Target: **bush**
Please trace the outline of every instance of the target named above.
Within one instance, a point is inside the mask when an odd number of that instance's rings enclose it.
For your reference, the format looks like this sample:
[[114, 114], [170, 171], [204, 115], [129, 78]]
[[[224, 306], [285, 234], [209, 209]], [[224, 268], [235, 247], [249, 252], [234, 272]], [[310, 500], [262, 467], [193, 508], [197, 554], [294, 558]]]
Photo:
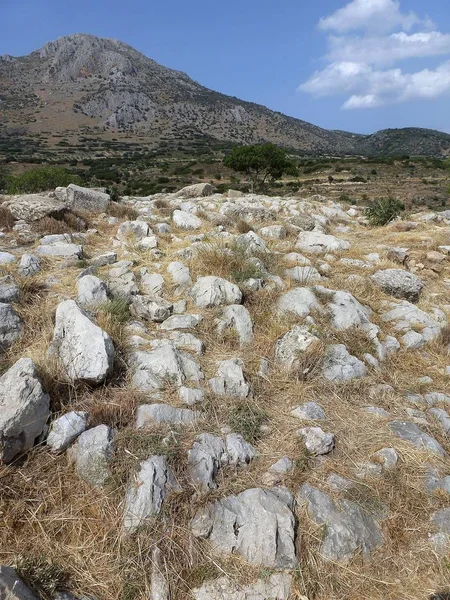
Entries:
[[71, 183], [78, 184], [82, 184], [82, 179], [78, 176], [73, 174], [65, 168], [49, 166], [51, 167], [34, 168], [18, 175], [11, 175], [7, 177], [7, 194], [34, 193], [51, 190], [59, 186], [66, 187]]
[[3, 228], [7, 230], [11, 230], [14, 225], [15, 220], [11, 212], [7, 208], [0, 205], [0, 228]]
[[365, 216], [368, 218], [369, 222], [372, 226], [382, 226], [389, 223], [401, 214], [400, 213], [406, 209], [404, 205], [399, 199], [392, 197], [391, 197], [381, 199], [372, 201], [366, 208], [364, 212]]

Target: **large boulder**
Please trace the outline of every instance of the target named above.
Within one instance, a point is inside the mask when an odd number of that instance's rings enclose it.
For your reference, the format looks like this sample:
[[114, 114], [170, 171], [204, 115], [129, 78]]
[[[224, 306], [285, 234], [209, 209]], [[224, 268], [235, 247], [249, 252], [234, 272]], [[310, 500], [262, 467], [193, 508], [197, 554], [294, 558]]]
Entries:
[[299, 502], [306, 504], [309, 516], [319, 525], [325, 525], [323, 541], [321, 547], [321, 553], [326, 559], [337, 561], [347, 561], [360, 551], [365, 558], [373, 551], [383, 543], [382, 533], [374, 517], [354, 503], [343, 499], [338, 505], [330, 496], [306, 483], [300, 489], [298, 498]]
[[8, 347], [21, 336], [23, 329], [23, 323], [19, 316], [9, 303], [0, 303], [0, 351]]
[[367, 369], [363, 362], [356, 357], [350, 354], [344, 344], [336, 344], [328, 347], [325, 356], [322, 367], [322, 373], [326, 380], [337, 382], [343, 382], [362, 377], [366, 374]]
[[40, 259], [38, 257], [31, 254], [23, 254], [20, 261], [18, 269], [19, 274], [23, 276], [30, 276], [34, 275], [40, 271], [41, 269]]
[[0, 566], [0, 598], [3, 600], [38, 600], [37, 596], [24, 583], [18, 576], [15, 570], [8, 566]]
[[49, 396], [43, 389], [41, 382], [37, 374], [37, 368], [34, 362], [28, 358], [20, 358], [0, 379], [0, 459], [7, 463], [12, 461], [17, 455], [31, 449], [36, 439], [43, 431], [50, 414], [49, 405]]
[[400, 269], [387, 269], [378, 271], [370, 278], [386, 293], [400, 299], [405, 299], [413, 302], [417, 302], [424, 285], [423, 281], [416, 275], [410, 272]]
[[139, 471], [130, 484], [126, 493], [123, 523], [124, 530], [128, 533], [132, 533], [148, 519], [160, 513], [164, 501], [168, 493], [172, 490], [178, 489], [175, 479], [169, 466], [168, 466], [166, 457], [162, 456], [153, 456], [148, 459], [141, 462]]
[[207, 183], [200, 183], [187, 186], [178, 191], [175, 196], [177, 197], [190, 198], [194, 198], [210, 196], [214, 193], [214, 188], [211, 184]]
[[344, 251], [350, 249], [350, 243], [346, 241], [318, 231], [303, 231], [299, 233], [296, 244], [296, 248], [306, 252], [315, 253], [322, 253], [338, 251]]
[[219, 334], [223, 334], [225, 330], [231, 329], [235, 331], [239, 339], [240, 344], [243, 345], [251, 343], [253, 339], [253, 323], [249, 312], [247, 308], [239, 304], [237, 305], [232, 305], [225, 307], [217, 320], [217, 327]]
[[222, 305], [233, 304], [240, 304], [242, 300], [242, 294], [238, 286], [222, 278], [213, 276], [200, 277], [191, 289], [191, 295], [196, 305], [201, 308], [209, 308]]
[[75, 210], [85, 210], [91, 212], [104, 212], [110, 204], [110, 195], [103, 192], [92, 189], [82, 187], [71, 183], [67, 188], [67, 198], [66, 205]]
[[2, 206], [8, 209], [16, 219], [25, 221], [29, 223], [39, 220], [47, 216], [52, 217], [61, 217], [67, 210], [67, 206], [62, 202], [54, 198], [39, 194], [31, 194], [27, 195], [22, 195], [13, 197], [2, 204]]
[[52, 422], [46, 442], [52, 452], [60, 452], [64, 450], [69, 446], [86, 430], [87, 426], [88, 413], [80, 411], [72, 411], [63, 415]]
[[86, 313], [79, 308], [73, 300], [67, 300], [60, 303], [57, 308], [52, 348], [57, 354], [63, 365], [68, 376], [75, 381], [83, 381], [95, 384], [101, 383], [112, 372], [115, 356], [115, 351], [113, 343], [109, 335], [90, 320]]
[[195, 215], [185, 211], [179, 210], [175, 210], [173, 214], [173, 221], [176, 226], [182, 229], [192, 230], [201, 228], [202, 221]]
[[294, 496], [285, 488], [276, 488], [264, 490], [259, 488], [246, 490], [238, 495], [225, 497], [201, 508], [197, 511], [191, 523], [192, 532], [197, 537], [209, 540], [215, 552], [224, 556], [235, 554], [240, 556], [252, 564], [281, 569], [295, 569], [299, 565], [295, 552], [295, 537]]
[[100, 279], [93, 275], [86, 275], [77, 281], [77, 300], [81, 305], [89, 307], [95, 307], [106, 303], [108, 299], [106, 284]]

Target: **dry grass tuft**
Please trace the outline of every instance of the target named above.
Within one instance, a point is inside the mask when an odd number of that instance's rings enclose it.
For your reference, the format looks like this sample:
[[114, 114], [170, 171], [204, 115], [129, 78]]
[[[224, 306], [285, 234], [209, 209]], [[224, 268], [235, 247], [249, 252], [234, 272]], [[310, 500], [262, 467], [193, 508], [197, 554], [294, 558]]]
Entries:
[[9, 231], [13, 228], [15, 221], [15, 219], [13, 215], [8, 208], [5, 207], [0, 205], [0, 229], [6, 229], [4, 230]]
[[120, 219], [128, 220], [132, 221], [137, 219], [139, 213], [132, 207], [126, 204], [118, 202], [110, 202], [107, 209], [107, 214], [113, 217]]

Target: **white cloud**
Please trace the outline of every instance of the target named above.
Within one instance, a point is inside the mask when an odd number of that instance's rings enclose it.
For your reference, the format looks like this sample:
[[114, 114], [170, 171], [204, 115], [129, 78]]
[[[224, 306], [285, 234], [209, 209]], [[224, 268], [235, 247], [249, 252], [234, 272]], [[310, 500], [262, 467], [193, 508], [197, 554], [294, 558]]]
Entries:
[[382, 32], [391, 31], [399, 27], [404, 30], [409, 30], [415, 25], [421, 22], [417, 15], [412, 12], [407, 13], [402, 13], [400, 9], [400, 2], [397, 0], [353, 0], [342, 8], [327, 17], [320, 19], [319, 28], [326, 31], [329, 30], [344, 33], [352, 30], [363, 29]]
[[398, 103], [418, 99], [433, 99], [450, 92], [450, 60], [433, 70], [426, 69], [413, 73], [403, 73], [401, 69], [377, 70], [363, 63], [333, 63], [323, 70], [316, 73], [299, 88], [316, 96], [324, 96], [349, 93], [350, 97], [343, 105], [343, 109], [372, 108], [388, 104]]
[[[438, 32], [429, 17], [421, 20], [414, 12], [402, 12], [399, 0], [353, 0], [331, 15], [320, 19], [319, 29], [335, 32], [328, 36], [328, 53], [325, 58], [329, 62], [326, 67], [316, 72], [298, 88], [317, 97], [340, 95], [349, 95], [342, 109], [371, 108], [418, 99], [433, 99], [450, 92], [450, 61], [409, 73], [399, 68], [387, 68], [400, 61], [450, 55], [450, 34]], [[420, 28], [420, 31], [410, 32], [411, 27]], [[355, 30], [358, 35], [348, 33]]]
[[450, 54], [450, 34], [444, 34], [436, 31], [409, 34], [402, 32], [394, 33], [386, 37], [378, 36], [329, 36], [329, 50], [327, 57], [331, 62], [350, 61], [357, 57], [359, 61], [365, 62], [369, 64], [384, 65], [393, 64], [401, 60], [412, 58], [419, 58]]

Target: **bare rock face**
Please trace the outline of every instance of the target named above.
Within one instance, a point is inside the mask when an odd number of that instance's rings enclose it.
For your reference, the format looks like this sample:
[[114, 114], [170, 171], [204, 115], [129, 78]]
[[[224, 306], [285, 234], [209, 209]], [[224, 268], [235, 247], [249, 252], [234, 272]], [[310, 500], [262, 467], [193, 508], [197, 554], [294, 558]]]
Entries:
[[198, 510], [191, 523], [192, 532], [197, 537], [209, 540], [214, 551], [223, 556], [237, 554], [252, 564], [281, 569], [295, 569], [298, 563], [295, 553], [295, 519], [293, 514], [294, 498], [286, 488], [275, 488], [267, 490], [255, 488], [244, 491], [236, 496], [230, 496], [217, 501]]
[[21, 336], [23, 329], [23, 323], [19, 316], [9, 303], [0, 303], [0, 352], [9, 346]]
[[374, 518], [368, 513], [364, 511], [356, 504], [343, 499], [338, 506], [331, 497], [306, 483], [300, 489], [298, 499], [300, 503], [305, 503], [309, 515], [317, 524], [326, 526], [324, 540], [321, 547], [321, 554], [327, 559], [339, 561], [346, 561], [360, 551], [366, 558], [374, 550], [383, 543], [383, 539], [380, 528]]
[[201, 308], [209, 308], [222, 305], [233, 304], [240, 304], [242, 300], [242, 294], [238, 286], [222, 278], [213, 276], [200, 277], [191, 289], [191, 295], [196, 305]]
[[210, 196], [214, 193], [214, 188], [211, 184], [207, 183], [200, 183], [187, 186], [181, 189], [176, 195], [177, 197], [190, 198], [194, 198]]
[[37, 368], [34, 362], [28, 358], [20, 358], [0, 379], [0, 460], [6, 463], [10, 462], [18, 455], [30, 449], [33, 445], [36, 439], [42, 432], [50, 415], [48, 394], [43, 390], [41, 382], [37, 374]]
[[110, 196], [106, 193], [71, 184], [67, 188], [67, 206], [76, 210], [85, 210], [91, 212], [104, 212], [110, 203]]
[[100, 383], [112, 372], [115, 356], [114, 345], [109, 335], [91, 321], [88, 317], [76, 304], [73, 300], [68, 300], [59, 304], [56, 311], [55, 326], [52, 348], [56, 351], [69, 377], [75, 381], [84, 381], [96, 384]]
[[67, 206], [58, 200], [44, 195], [36, 194], [15, 196], [8, 200], [3, 204], [13, 215], [17, 219], [23, 220], [29, 223], [39, 220], [47, 216], [54, 217], [61, 217], [67, 210]]

